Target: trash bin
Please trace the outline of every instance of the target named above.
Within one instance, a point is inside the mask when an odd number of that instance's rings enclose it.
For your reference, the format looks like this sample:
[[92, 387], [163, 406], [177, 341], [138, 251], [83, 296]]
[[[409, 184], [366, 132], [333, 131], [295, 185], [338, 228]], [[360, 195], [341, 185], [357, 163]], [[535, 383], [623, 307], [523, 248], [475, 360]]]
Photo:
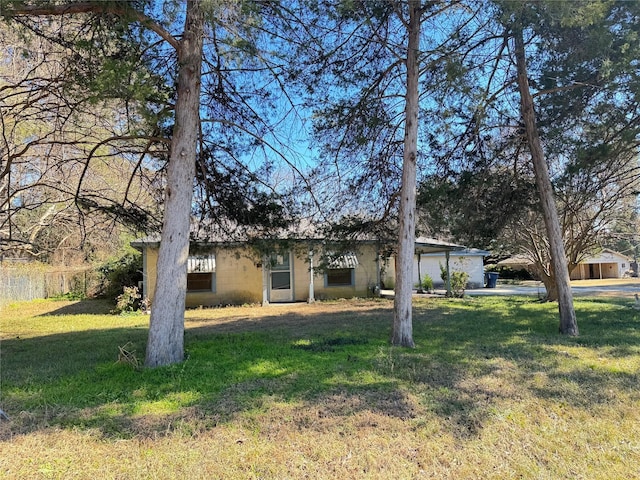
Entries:
[[496, 288], [497, 280], [499, 276], [499, 274], [494, 272], [488, 272], [485, 274], [486, 278], [486, 288]]

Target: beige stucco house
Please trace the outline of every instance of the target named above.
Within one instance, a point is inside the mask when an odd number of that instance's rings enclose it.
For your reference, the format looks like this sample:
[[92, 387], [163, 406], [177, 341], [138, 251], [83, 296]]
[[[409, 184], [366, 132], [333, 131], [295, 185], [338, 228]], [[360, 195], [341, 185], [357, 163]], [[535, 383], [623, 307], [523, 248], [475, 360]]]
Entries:
[[[187, 264], [188, 270], [186, 307], [209, 306], [250, 303], [271, 303], [305, 301], [311, 302], [317, 299], [364, 297], [377, 295], [382, 285], [392, 285], [395, 274], [393, 257], [382, 257], [380, 243], [372, 240], [355, 241], [349, 251], [342, 251], [319, 239], [273, 242], [267, 254], [262, 248], [246, 242], [193, 243]], [[131, 242], [133, 246], [143, 253], [143, 296], [153, 301], [157, 272], [157, 262], [160, 243], [158, 238], [148, 237]], [[444, 251], [455, 247], [434, 240], [417, 242], [416, 249], [423, 252]]]

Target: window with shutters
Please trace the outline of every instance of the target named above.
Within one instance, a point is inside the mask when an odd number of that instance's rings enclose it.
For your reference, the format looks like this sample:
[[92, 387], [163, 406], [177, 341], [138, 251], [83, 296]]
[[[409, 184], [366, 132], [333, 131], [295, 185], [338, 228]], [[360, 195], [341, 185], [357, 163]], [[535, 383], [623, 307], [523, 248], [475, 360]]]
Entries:
[[189, 256], [188, 261], [187, 284], [187, 292], [197, 292], [199, 291], [216, 292], [216, 266], [214, 253], [206, 255]]
[[356, 255], [352, 253], [346, 253], [348, 254], [336, 255], [328, 254], [328, 267], [325, 274], [325, 286], [329, 287], [336, 286], [355, 286], [355, 268], [359, 263]]

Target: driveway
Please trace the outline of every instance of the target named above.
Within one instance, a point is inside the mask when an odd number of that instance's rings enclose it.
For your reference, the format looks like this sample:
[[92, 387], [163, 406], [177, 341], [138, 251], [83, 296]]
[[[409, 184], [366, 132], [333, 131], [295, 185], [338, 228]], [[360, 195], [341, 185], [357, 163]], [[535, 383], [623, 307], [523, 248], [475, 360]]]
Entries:
[[[626, 278], [622, 279], [594, 280], [586, 280], [572, 281], [571, 285], [574, 296], [609, 296], [628, 297], [633, 298], [636, 293], [640, 294], [640, 278]], [[541, 298], [546, 295], [546, 290], [542, 282], [534, 281], [521, 282], [517, 285], [511, 284], [507, 284], [499, 281], [495, 288], [489, 288], [471, 289], [465, 290], [465, 295], [471, 296], [490, 295], [525, 295], [536, 296]], [[434, 294], [414, 294], [417, 296], [442, 296], [446, 293], [445, 290], [435, 290]], [[394, 292], [391, 290], [385, 290], [381, 292], [384, 297], [393, 297]]]
[[[623, 279], [593, 280], [580, 280], [571, 282], [571, 286], [574, 296], [628, 296], [633, 297], [636, 293], [640, 294], [640, 278], [625, 278]], [[546, 290], [542, 282], [532, 281], [514, 285], [506, 284], [499, 281], [495, 289], [486, 288], [465, 290], [465, 294], [472, 295], [532, 295], [542, 297], [546, 294]]]

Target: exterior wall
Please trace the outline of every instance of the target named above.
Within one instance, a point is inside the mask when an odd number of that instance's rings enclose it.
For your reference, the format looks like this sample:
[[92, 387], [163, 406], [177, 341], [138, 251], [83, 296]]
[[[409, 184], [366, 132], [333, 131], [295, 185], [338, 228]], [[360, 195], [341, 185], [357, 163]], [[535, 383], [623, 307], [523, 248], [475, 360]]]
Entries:
[[[293, 273], [292, 284], [294, 289], [293, 293], [294, 301], [307, 301], [309, 297], [310, 271], [310, 265], [308, 257], [308, 250], [304, 249], [296, 249], [293, 253]], [[319, 281], [317, 276], [314, 277], [314, 283], [317, 290]], [[314, 265], [316, 261], [314, 257]]]
[[[215, 292], [187, 292], [186, 307], [209, 306], [214, 306], [230, 304], [257, 303], [262, 302], [262, 269], [256, 265], [260, 262], [255, 257], [252, 252], [244, 248], [235, 249], [215, 249], [216, 259]], [[157, 272], [158, 248], [146, 248], [144, 257], [145, 281], [145, 295], [153, 301]]]
[[[187, 292], [186, 307], [209, 306], [249, 303], [260, 303], [263, 299], [263, 279], [269, 281], [269, 276], [263, 273], [262, 262], [251, 249], [243, 247], [235, 248], [218, 248], [214, 250], [216, 259], [215, 292]], [[358, 296], [371, 296], [377, 279], [376, 262], [376, 250], [374, 245], [363, 245], [357, 250], [358, 265], [354, 270], [354, 285], [346, 286], [326, 287], [325, 273], [314, 269], [314, 295], [316, 299], [348, 298]], [[309, 297], [310, 267], [307, 249], [297, 248], [294, 252], [292, 263], [292, 284], [294, 301], [307, 301]], [[143, 251], [144, 275], [144, 295], [153, 301], [157, 272], [158, 248], [148, 247]], [[319, 260], [317, 252], [314, 258], [314, 266]]]
[[[334, 286], [330, 287], [326, 286], [326, 278], [324, 273], [317, 273], [314, 278], [314, 283], [315, 299], [322, 299], [362, 297], [372, 296], [373, 290], [377, 283], [377, 268], [376, 261], [377, 253], [374, 245], [365, 244], [358, 247], [356, 253], [358, 260], [358, 265], [354, 270], [354, 286]], [[307, 295], [309, 281], [308, 264], [305, 264], [307, 271], [306, 275], [307, 281]]]
[[155, 292], [156, 279], [157, 275], [158, 248], [150, 248], [148, 247], [143, 249], [143, 296], [153, 302], [153, 296]]
[[[451, 272], [462, 271], [469, 273], [468, 288], [482, 288], [484, 285], [484, 264], [482, 255], [467, 255], [450, 252], [449, 268]], [[420, 273], [424, 279], [425, 274], [429, 274], [433, 281], [435, 286], [442, 287], [444, 283], [441, 278], [441, 274], [440, 265], [446, 266], [446, 257], [444, 253], [439, 254], [425, 254], [421, 255], [420, 268]], [[418, 277], [418, 259], [414, 257], [413, 274], [414, 284], [418, 285], [420, 281]]]
[[581, 263], [572, 271], [570, 276], [571, 280], [592, 279], [603, 279], [622, 278], [624, 274], [630, 267], [630, 263], [617, 263]]
[[261, 261], [257, 257], [254, 252], [246, 248], [223, 249], [219, 248], [215, 250], [216, 258], [216, 284], [215, 293], [207, 292], [187, 292], [187, 307], [231, 304], [258, 303], [262, 301], [262, 269], [258, 266]]
[[389, 257], [381, 259], [381, 288], [393, 290], [395, 287], [395, 278], [396, 274], [395, 269], [395, 257]]
[[581, 263], [571, 272], [570, 279], [573, 280], [598, 279], [603, 279], [620, 278], [622, 275], [619, 270], [620, 270], [619, 264], [615, 263]]

